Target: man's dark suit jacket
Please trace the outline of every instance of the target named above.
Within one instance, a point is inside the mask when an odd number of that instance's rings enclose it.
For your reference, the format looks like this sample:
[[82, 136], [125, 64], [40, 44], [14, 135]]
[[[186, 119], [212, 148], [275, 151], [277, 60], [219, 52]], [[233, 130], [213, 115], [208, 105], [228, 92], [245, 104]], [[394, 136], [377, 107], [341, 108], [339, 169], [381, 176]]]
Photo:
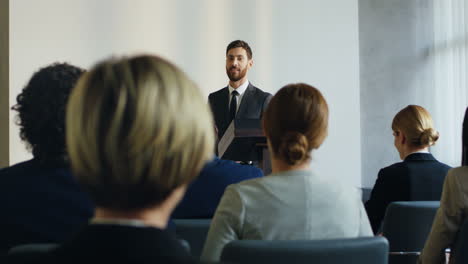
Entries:
[[232, 161], [226, 160], [222, 160], [216, 157], [216, 158], [205, 166], [197, 178], [189, 187], [183, 199], [173, 213], [172, 218], [212, 218], [226, 187], [231, 184], [237, 183], [245, 180], [263, 176], [263, 173], [260, 169], [253, 166], [245, 165], [241, 165]]
[[40, 163], [35, 159], [21, 163], [0, 170], [0, 255], [4, 254], [10, 247], [21, 244], [30, 243], [56, 243], [65, 241], [74, 233], [87, 224], [88, 220], [92, 217], [94, 208], [88, 196], [79, 187], [66, 166], [55, 163]]
[[[263, 113], [272, 97], [272, 95], [263, 91], [249, 83], [249, 84], [243, 95], [238, 111], [236, 115], [236, 119], [261, 119]], [[229, 87], [225, 87], [215, 92], [210, 94], [208, 98], [210, 106], [214, 116], [214, 120], [218, 130], [218, 137], [220, 140], [229, 125], [229, 95]]]
[[54, 250], [31, 262], [23, 261], [20, 263], [81, 263], [130, 263], [134, 264], [147, 263], [196, 263], [192, 258], [189, 253], [171, 233], [152, 227], [138, 227], [121, 225], [101, 224], [91, 224], [73, 238]]
[[364, 204], [374, 233], [377, 233], [384, 217], [387, 206], [392, 202], [397, 201], [433, 201], [440, 200], [441, 196], [444, 179], [450, 167], [447, 165], [438, 161], [429, 153], [414, 153], [407, 156], [402, 162], [396, 163], [380, 170], [369, 200]]

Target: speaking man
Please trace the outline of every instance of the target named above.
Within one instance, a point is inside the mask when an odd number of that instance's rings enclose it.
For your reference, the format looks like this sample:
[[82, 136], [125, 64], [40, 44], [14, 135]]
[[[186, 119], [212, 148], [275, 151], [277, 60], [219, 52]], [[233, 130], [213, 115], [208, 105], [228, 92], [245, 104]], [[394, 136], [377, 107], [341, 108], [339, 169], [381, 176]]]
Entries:
[[229, 78], [229, 85], [209, 95], [209, 103], [214, 115], [215, 123], [218, 129], [218, 136], [220, 139], [233, 119], [260, 119], [263, 113], [272, 97], [272, 95], [257, 88], [248, 81], [248, 72], [253, 65], [252, 52], [251, 48], [245, 41], [239, 40], [235, 40], [228, 45], [226, 51], [226, 72]]

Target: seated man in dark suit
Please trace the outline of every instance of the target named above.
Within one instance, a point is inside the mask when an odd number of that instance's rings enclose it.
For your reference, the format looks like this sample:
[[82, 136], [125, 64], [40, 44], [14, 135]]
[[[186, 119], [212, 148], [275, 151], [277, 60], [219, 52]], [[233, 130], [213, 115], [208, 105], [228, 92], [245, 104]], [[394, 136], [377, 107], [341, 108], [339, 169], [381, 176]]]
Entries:
[[172, 218], [212, 218], [226, 187], [231, 184], [237, 183], [248, 179], [257, 178], [263, 176], [262, 170], [256, 167], [248, 165], [242, 165], [232, 161], [226, 160], [222, 160], [216, 157], [205, 166], [198, 177], [189, 187], [183, 199], [179, 204], [172, 215]]
[[33, 159], [0, 170], [0, 255], [5, 254], [10, 247], [27, 243], [58, 243], [67, 239], [91, 218], [93, 214], [93, 205], [89, 198], [80, 188], [71, 174], [67, 160], [65, 141], [65, 107], [70, 93], [76, 82], [83, 72], [80, 68], [67, 64], [54, 64], [37, 71], [17, 98], [17, 104], [12, 108], [18, 112], [18, 123], [20, 127], [20, 136], [27, 144], [33, 155]]

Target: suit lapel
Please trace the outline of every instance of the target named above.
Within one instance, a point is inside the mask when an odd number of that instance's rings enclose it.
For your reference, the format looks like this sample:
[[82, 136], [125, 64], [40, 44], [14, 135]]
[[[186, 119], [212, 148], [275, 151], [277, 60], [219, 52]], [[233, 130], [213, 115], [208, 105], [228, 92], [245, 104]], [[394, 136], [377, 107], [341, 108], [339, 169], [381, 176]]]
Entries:
[[250, 82], [247, 88], [242, 97], [242, 100], [240, 104], [239, 109], [236, 115], [237, 120], [238, 119], [243, 117], [246, 116], [247, 106], [252, 104], [250, 102], [252, 99], [253, 101], [254, 88], [252, 84]]

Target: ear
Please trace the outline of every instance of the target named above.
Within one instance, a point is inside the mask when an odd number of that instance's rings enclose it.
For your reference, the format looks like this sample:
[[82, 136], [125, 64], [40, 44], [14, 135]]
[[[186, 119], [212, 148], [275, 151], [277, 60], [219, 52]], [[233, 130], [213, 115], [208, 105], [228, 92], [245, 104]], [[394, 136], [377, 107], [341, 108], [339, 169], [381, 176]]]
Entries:
[[254, 62], [253, 59], [250, 59], [248, 63], [250, 69], [252, 67]]
[[407, 139], [406, 138], [405, 134], [401, 133], [400, 143], [403, 145], [406, 144]]
[[267, 137], [267, 144], [268, 150], [270, 154], [270, 158], [273, 159], [275, 159], [273, 149], [271, 143], [271, 142]]

